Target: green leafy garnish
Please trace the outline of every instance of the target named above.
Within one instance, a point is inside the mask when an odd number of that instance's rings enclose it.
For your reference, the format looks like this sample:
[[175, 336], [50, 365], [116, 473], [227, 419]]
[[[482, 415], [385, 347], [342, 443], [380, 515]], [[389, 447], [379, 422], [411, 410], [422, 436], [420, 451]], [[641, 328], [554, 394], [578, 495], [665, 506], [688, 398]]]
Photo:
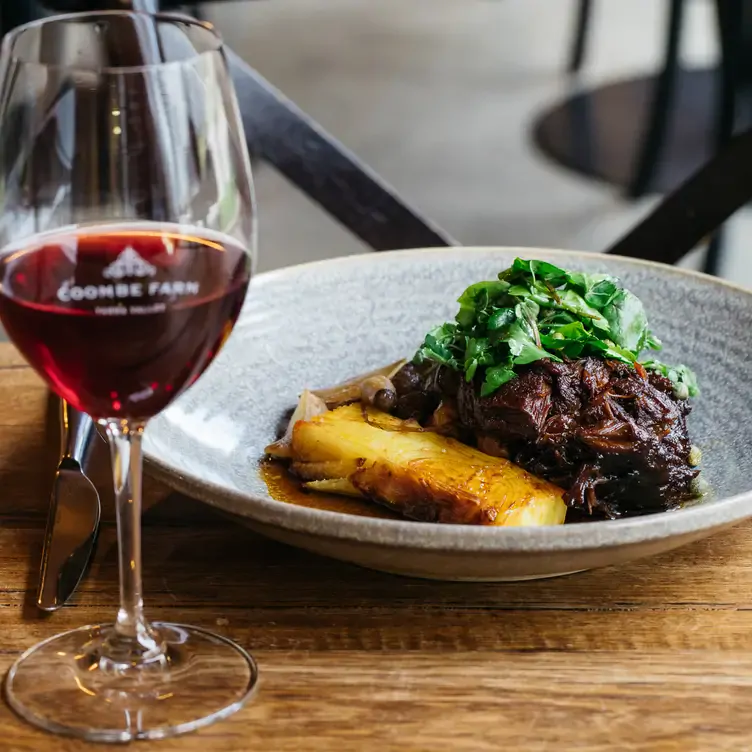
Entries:
[[678, 398], [686, 399], [687, 397], [696, 396], [699, 392], [699, 388], [696, 377], [693, 371], [684, 365], [679, 365], [673, 366], [664, 364], [658, 361], [651, 360], [641, 363], [646, 369], [657, 373], [669, 379], [674, 384], [674, 392]]
[[431, 330], [426, 336], [423, 345], [416, 354], [414, 360], [419, 363], [425, 360], [432, 360], [459, 371], [455, 342], [459, 328], [456, 324], [447, 323]]
[[429, 360], [462, 372], [467, 381], [479, 380], [482, 396], [487, 396], [515, 377], [517, 367], [545, 359], [556, 361], [593, 356], [619, 361], [633, 366], [638, 362], [646, 369], [663, 375], [673, 383], [676, 397], [685, 398], [698, 395], [699, 391], [695, 374], [685, 365], [671, 366], [652, 359], [639, 361], [643, 349], [660, 350], [662, 345], [649, 329], [646, 313], [641, 301], [613, 276], [566, 271], [548, 262], [516, 258], [511, 267], [501, 272], [496, 280], [480, 282], [469, 286], [458, 300], [460, 307], [454, 322], [446, 323], [431, 330], [413, 359], [417, 364]]

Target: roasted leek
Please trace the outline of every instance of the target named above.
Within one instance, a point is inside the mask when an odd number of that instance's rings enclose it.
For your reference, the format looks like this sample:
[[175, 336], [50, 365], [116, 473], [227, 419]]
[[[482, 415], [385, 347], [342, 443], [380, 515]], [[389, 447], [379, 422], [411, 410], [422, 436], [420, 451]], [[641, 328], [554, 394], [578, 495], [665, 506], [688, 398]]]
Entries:
[[404, 421], [356, 402], [297, 422], [293, 426], [290, 448], [292, 472], [307, 482], [309, 489], [351, 495], [358, 494], [387, 506], [411, 519], [433, 522], [505, 526], [562, 525], [566, 512], [560, 488], [534, 476], [505, 459], [488, 456], [455, 440], [421, 428], [413, 421]]

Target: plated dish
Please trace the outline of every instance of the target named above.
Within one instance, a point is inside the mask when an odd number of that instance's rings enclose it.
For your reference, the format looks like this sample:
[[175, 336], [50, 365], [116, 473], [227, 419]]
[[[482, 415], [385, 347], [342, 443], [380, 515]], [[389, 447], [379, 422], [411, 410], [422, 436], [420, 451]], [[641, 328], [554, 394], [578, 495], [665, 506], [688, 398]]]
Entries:
[[684, 364], [667, 364], [654, 357], [663, 345], [650, 328], [643, 302], [613, 275], [567, 270], [543, 260], [517, 258], [493, 279], [473, 283], [460, 295], [454, 320], [432, 327], [409, 361], [401, 360], [327, 389], [304, 390], [283, 436], [265, 448], [268, 456], [286, 463], [305, 491], [339, 494], [379, 503], [409, 519], [431, 522], [505, 526], [550, 525], [671, 510], [704, 495], [698, 468], [701, 452], [690, 440], [686, 421], [699, 390], [695, 373]]
[[[726, 282], [676, 268], [615, 257], [524, 248], [450, 248], [367, 254], [278, 270], [256, 277], [235, 331], [204, 377], [147, 427], [144, 444], [148, 472], [184, 492], [217, 507], [266, 536], [335, 558], [399, 574], [455, 580], [506, 580], [555, 575], [657, 554], [735, 524], [752, 514], [752, 408], [749, 401], [749, 353], [752, 349], [752, 294]], [[694, 370], [701, 392], [687, 401], [693, 407], [686, 424], [691, 444], [702, 448], [701, 473], [713, 492], [699, 503], [682, 503], [670, 511], [533, 526], [449, 524], [411, 520], [382, 504], [339, 494], [303, 491], [284, 465], [265, 459], [265, 448], [285, 431], [302, 390], [339, 384], [359, 374], [412, 357], [432, 328], [455, 319], [461, 293], [479, 280], [492, 280], [518, 258], [543, 260], [568, 271], [615, 276], [643, 302], [651, 330], [663, 341], [662, 351], [644, 350], [644, 358], [658, 356], [663, 363], [684, 363]]]

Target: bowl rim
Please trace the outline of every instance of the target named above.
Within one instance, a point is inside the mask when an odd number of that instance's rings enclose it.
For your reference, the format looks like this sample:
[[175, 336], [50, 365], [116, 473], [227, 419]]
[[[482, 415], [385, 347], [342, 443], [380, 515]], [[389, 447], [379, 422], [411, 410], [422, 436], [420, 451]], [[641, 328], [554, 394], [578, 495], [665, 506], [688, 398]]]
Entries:
[[[226, 512], [290, 531], [367, 545], [426, 550], [526, 553], [588, 550], [625, 546], [695, 533], [740, 522], [752, 515], [752, 491], [676, 510], [617, 520], [574, 523], [558, 526], [524, 527], [487, 527], [373, 518], [295, 505], [230, 489], [196, 476], [186, 475], [148, 450], [148, 438], [144, 447], [145, 470], [168, 486]], [[504, 254], [528, 255], [535, 254], [566, 258], [610, 257], [601, 253], [518, 246], [450, 246], [439, 248], [426, 248], [364, 253], [298, 264], [262, 273], [253, 278], [252, 287], [273, 283], [278, 279], [321, 269], [335, 269], [388, 262], [393, 259], [428, 258], [433, 255]], [[752, 291], [742, 286], [697, 271], [629, 257], [609, 256], [624, 264], [651, 269], [661, 274], [692, 279], [694, 283], [723, 288], [748, 297], [752, 306]]]

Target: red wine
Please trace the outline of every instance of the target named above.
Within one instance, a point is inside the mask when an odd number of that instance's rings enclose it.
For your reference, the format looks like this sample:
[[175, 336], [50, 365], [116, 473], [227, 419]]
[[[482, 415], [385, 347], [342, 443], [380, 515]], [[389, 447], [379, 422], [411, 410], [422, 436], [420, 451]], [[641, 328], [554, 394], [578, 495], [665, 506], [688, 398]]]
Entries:
[[156, 414], [200, 376], [228, 337], [239, 314], [250, 279], [252, 261], [244, 248], [228, 236], [171, 225], [119, 225], [76, 228], [37, 236], [0, 252], [0, 318], [12, 341], [57, 394], [96, 419], [107, 418], [146, 419]]

